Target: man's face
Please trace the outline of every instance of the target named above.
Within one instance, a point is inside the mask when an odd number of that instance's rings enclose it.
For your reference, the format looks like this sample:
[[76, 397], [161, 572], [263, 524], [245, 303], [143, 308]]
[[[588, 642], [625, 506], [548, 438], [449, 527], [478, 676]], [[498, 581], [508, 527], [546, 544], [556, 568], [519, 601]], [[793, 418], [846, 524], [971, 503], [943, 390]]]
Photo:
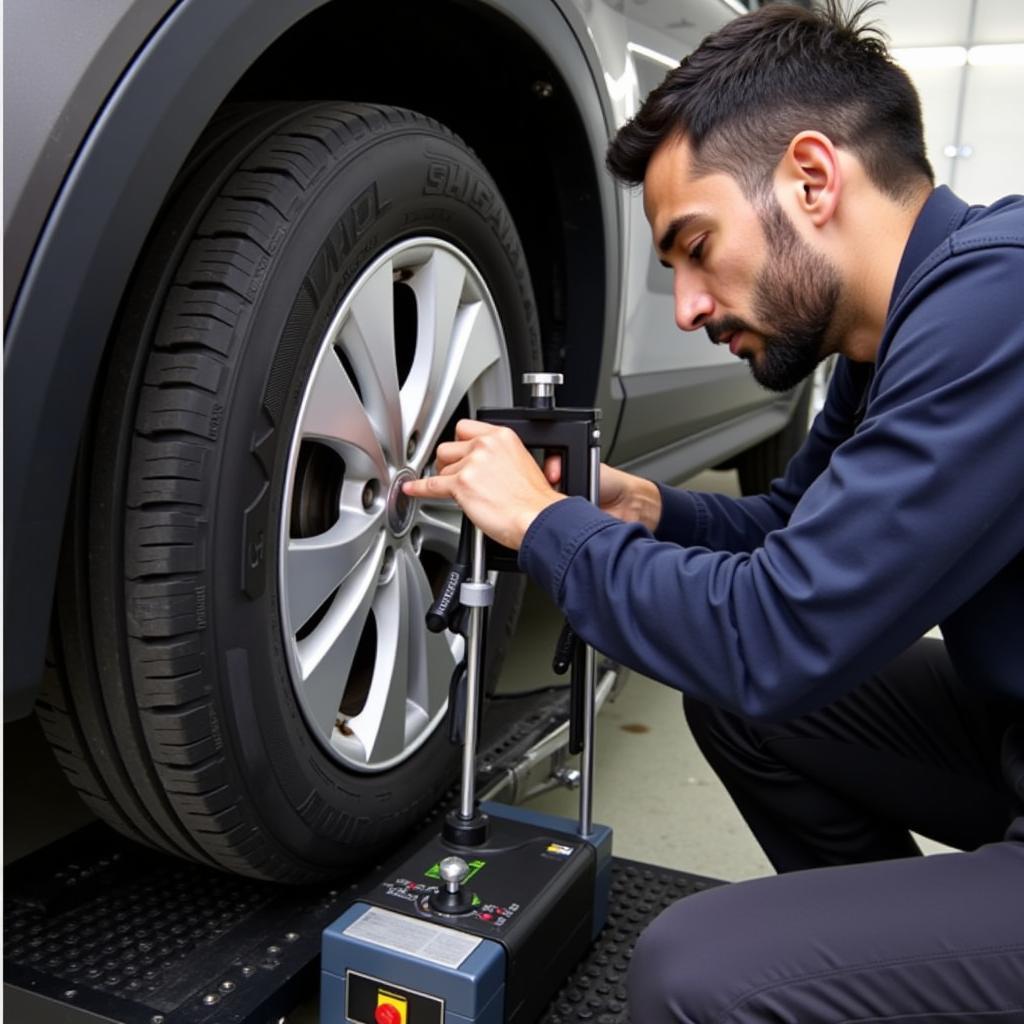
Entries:
[[840, 277], [837, 268], [802, 240], [773, 195], [755, 206], [745, 197], [735, 179], [724, 172], [692, 177], [689, 147], [685, 140], [666, 140], [651, 158], [644, 183], [644, 205], [661, 262], [673, 270], [677, 326], [686, 331], [704, 328], [715, 344], [727, 344], [733, 354], [748, 360], [755, 380], [771, 390], [787, 391], [812, 372], [819, 361], [837, 347], [835, 314], [840, 295]]

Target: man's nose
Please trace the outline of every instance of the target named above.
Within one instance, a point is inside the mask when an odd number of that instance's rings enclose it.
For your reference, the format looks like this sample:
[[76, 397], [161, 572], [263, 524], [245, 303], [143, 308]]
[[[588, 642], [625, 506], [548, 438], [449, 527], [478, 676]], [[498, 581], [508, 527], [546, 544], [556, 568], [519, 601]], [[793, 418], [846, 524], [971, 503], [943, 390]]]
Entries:
[[703, 289], [688, 287], [677, 277], [675, 284], [675, 317], [677, 325], [681, 330], [688, 331], [696, 330], [703, 326], [713, 315], [715, 306], [712, 297]]

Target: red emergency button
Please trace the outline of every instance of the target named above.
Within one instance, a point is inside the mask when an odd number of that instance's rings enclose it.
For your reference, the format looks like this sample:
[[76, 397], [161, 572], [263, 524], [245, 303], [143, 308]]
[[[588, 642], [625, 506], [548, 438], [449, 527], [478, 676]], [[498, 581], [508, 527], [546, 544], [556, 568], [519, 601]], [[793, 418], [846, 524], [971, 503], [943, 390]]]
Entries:
[[389, 1004], [382, 1004], [377, 1006], [374, 1016], [376, 1024], [402, 1024], [402, 1016], [399, 1010], [396, 1006]]
[[408, 1024], [408, 1001], [406, 997], [398, 993], [385, 990], [378, 990], [377, 997], [377, 1004], [374, 1015], [374, 1024]]

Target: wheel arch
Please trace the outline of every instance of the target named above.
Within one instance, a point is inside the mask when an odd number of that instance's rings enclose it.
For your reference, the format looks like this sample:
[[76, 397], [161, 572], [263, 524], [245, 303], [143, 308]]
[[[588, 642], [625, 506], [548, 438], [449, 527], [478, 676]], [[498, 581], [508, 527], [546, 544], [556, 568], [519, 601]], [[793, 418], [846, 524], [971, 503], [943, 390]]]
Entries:
[[[395, 103], [422, 110], [460, 133], [489, 167], [519, 223], [541, 314], [547, 365], [588, 365], [587, 379], [576, 378], [562, 400], [590, 402], [609, 393], [610, 368], [592, 359], [596, 340], [608, 354], [618, 317], [618, 243], [621, 207], [613, 185], [600, 170], [612, 115], [597, 84], [602, 73], [573, 8], [522, 0], [479, 0], [431, 5], [431, 34], [414, 15], [420, 5], [399, 0], [360, 7], [357, 33], [351, 31], [351, 9], [340, 0], [296, 0], [288, 5], [247, 0], [183, 0], [150, 37], [118, 81], [81, 145], [45, 223], [12, 310], [5, 348], [5, 435], [20, 440], [5, 447], [5, 720], [29, 714], [41, 677], [60, 542], [79, 445], [114, 321], [146, 238], [188, 154], [225, 100], [337, 98]], [[465, 68], [464, 18], [475, 18], [474, 48], [507, 55], [499, 95], [504, 99], [490, 121], [480, 119], [481, 100], [458, 73]], [[397, 70], [365, 44], [365, 34], [386, 29], [394, 47], [396, 14], [407, 14], [399, 38], [420, 54]], [[324, 97], [324, 71], [342, 23], [361, 51], [348, 72], [328, 76], [337, 96]], [[450, 32], [446, 65], [456, 68], [425, 89], [424, 76], [441, 58], [422, 39], [441, 40], [458, 18], [459, 32]], [[520, 132], [533, 126], [550, 145], [537, 145], [505, 130], [511, 120]], [[279, 61], [290, 53], [296, 55], [282, 96]], [[543, 183], [530, 175], [542, 157]], [[487, 73], [487, 61], [477, 58], [476, 73]]]

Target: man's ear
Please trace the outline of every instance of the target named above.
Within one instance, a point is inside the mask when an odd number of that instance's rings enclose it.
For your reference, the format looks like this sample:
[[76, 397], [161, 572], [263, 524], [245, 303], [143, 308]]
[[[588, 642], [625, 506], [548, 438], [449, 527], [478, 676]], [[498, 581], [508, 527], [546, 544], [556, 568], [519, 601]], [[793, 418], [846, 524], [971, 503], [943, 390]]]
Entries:
[[815, 227], [822, 227], [835, 215], [842, 187], [841, 166], [835, 146], [827, 136], [815, 131], [803, 131], [792, 139], [777, 169], [777, 182], [787, 200], [793, 204], [793, 212], [805, 215]]

